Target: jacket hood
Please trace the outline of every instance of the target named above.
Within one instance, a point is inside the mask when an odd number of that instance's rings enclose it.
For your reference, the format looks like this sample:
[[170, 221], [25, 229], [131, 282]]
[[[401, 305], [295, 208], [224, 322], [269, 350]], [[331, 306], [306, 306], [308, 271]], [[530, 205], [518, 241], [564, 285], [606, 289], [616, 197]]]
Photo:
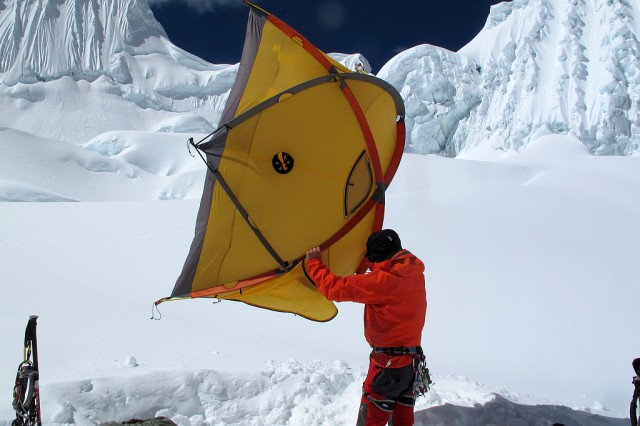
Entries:
[[[424, 273], [425, 267], [422, 261], [410, 252], [402, 249], [389, 259], [383, 261], [370, 264], [371, 270], [384, 270], [401, 276], [409, 274]], [[414, 268], [409, 268], [401, 267], [409, 263]]]

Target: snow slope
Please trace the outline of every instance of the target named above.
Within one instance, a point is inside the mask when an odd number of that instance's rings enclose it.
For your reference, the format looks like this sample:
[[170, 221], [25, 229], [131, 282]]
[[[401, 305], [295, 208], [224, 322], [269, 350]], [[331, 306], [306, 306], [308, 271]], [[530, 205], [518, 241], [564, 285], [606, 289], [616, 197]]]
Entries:
[[[435, 382], [431, 395], [418, 401], [418, 424], [487, 424], [625, 424], [631, 392], [631, 360], [639, 354], [638, 274], [635, 256], [640, 248], [640, 232], [635, 224], [640, 203], [640, 159], [633, 157], [594, 157], [574, 138], [543, 135], [516, 157], [476, 160], [406, 154], [388, 194], [385, 226], [397, 229], [407, 247], [425, 260], [429, 303], [424, 340]], [[211, 424], [344, 425], [354, 423], [368, 351], [362, 335], [362, 306], [340, 303], [338, 318], [321, 324], [232, 302], [181, 301], [161, 305], [162, 320], [150, 321], [152, 302], [170, 293], [190, 244], [198, 203], [196, 198], [171, 201], [115, 201], [110, 195], [120, 191], [122, 199], [136, 199], [138, 188], [104, 180], [96, 170], [66, 185], [76, 194], [95, 184], [106, 197], [102, 202], [0, 203], [0, 269], [4, 292], [0, 314], [0, 387], [10, 390], [21, 355], [22, 336], [29, 314], [38, 314], [43, 407], [46, 423], [95, 424], [102, 421], [167, 414], [181, 424]], [[140, 173], [138, 180], [156, 191], [155, 175]], [[0, 406], [0, 418], [9, 421], [12, 416], [9, 403]], [[189, 158], [180, 167], [197, 169], [200, 158]], [[133, 134], [143, 148], [153, 134]], [[14, 172], [17, 180], [27, 180], [27, 170]], [[33, 151], [34, 161], [41, 161], [47, 152]], [[179, 192], [191, 194], [186, 184]]]
[[183, 198], [189, 194], [198, 198], [202, 192], [204, 176], [204, 163], [193, 161], [187, 148], [188, 135], [179, 133], [127, 132], [116, 131], [105, 133], [79, 146], [64, 142], [39, 138], [29, 134], [6, 128], [0, 128], [0, 149], [4, 155], [1, 161], [3, 172], [0, 181], [0, 201], [108, 201], [154, 199], [172, 199]]

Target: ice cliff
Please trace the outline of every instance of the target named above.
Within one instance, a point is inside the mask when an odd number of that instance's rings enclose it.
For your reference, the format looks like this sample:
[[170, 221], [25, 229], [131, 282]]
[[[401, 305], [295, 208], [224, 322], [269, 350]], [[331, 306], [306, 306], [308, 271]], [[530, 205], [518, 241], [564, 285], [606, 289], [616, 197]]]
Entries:
[[593, 153], [605, 155], [637, 155], [640, 149], [640, 45], [637, 38], [640, 7], [638, 0], [514, 0], [493, 6], [484, 28], [471, 42], [456, 53], [429, 46], [419, 46], [399, 54], [381, 69], [377, 75], [390, 81], [402, 92], [408, 108], [408, 150], [424, 153], [442, 152], [454, 156], [482, 145], [505, 151], [518, 151], [530, 142], [537, 131], [576, 135]]
[[[224, 104], [224, 99], [236, 75], [236, 66], [211, 64], [182, 50], [171, 43], [144, 0], [0, 0], [0, 104], [3, 108], [0, 124], [44, 137], [76, 142], [83, 142], [103, 132], [116, 129], [149, 130], [171, 130], [164, 120], [175, 121], [176, 116], [187, 114], [194, 119], [188, 129], [204, 132], [210, 131], [217, 120]], [[34, 121], [33, 117], [44, 116], [52, 118], [46, 122]]]

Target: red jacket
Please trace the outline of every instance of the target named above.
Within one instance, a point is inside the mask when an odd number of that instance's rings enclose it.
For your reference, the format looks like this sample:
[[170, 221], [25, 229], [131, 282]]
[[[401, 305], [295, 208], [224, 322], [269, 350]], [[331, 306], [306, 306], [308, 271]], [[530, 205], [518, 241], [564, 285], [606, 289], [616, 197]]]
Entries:
[[381, 347], [420, 346], [427, 305], [423, 262], [408, 251], [402, 250], [390, 259], [372, 264], [372, 270], [368, 273], [342, 277], [332, 274], [327, 266], [322, 263], [320, 259], [312, 259], [307, 262], [307, 273], [319, 290], [327, 299], [338, 302], [349, 301], [365, 304], [364, 317], [364, 331], [367, 342], [372, 346]]

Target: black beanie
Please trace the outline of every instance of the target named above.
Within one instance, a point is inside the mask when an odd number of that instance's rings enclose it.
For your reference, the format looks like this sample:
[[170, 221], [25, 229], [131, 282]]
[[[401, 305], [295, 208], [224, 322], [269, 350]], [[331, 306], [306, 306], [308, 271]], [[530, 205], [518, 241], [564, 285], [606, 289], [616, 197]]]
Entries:
[[637, 375], [638, 374], [640, 377], [640, 358], [637, 358], [633, 360], [632, 365], [633, 368]]
[[366, 245], [366, 256], [370, 262], [374, 263], [383, 261], [390, 258], [402, 249], [400, 238], [396, 232], [390, 229], [387, 229], [375, 232], [368, 238]]

